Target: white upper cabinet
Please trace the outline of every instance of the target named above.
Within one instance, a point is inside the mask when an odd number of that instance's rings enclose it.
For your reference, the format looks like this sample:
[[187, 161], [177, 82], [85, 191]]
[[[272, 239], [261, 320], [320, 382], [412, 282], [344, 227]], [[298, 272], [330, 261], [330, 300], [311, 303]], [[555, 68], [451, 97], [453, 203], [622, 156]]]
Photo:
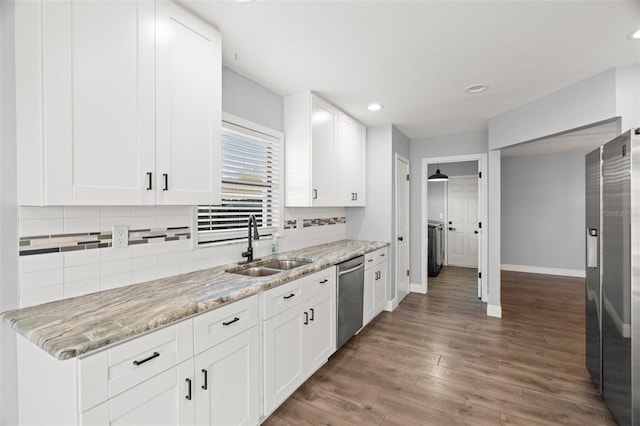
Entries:
[[219, 198], [219, 138], [221, 77], [220, 38], [217, 32], [170, 2], [134, 1], [118, 2], [102, 1], [48, 1], [16, 2], [16, 79], [19, 203], [23, 205], [195, 204], [212, 202]]
[[287, 206], [365, 206], [365, 163], [366, 159], [365, 142], [366, 128], [312, 92], [285, 97], [285, 202]]
[[156, 168], [158, 187], [158, 204], [205, 204], [218, 203], [220, 199], [220, 140], [221, 112], [221, 41], [219, 33], [205, 23], [172, 2], [160, 0], [157, 4], [156, 29], [156, 119]]
[[366, 153], [366, 128], [361, 124], [344, 113], [340, 112], [338, 118], [338, 144], [339, 148], [338, 161], [338, 180], [340, 184], [338, 188], [338, 197], [341, 206], [366, 206], [366, 195], [365, 191], [366, 183], [365, 171]]

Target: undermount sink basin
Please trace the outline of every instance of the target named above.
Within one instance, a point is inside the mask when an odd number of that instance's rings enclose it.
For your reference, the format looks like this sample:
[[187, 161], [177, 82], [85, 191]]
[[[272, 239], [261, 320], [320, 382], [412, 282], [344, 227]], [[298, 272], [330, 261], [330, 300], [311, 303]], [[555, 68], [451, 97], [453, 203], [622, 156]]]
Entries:
[[260, 277], [267, 276], [282, 272], [282, 270], [270, 268], [260, 267], [250, 267], [252, 268], [234, 270], [226, 271], [231, 273], [249, 276], [256, 277]]
[[260, 277], [272, 275], [284, 271], [307, 265], [310, 261], [294, 259], [292, 260], [285, 260], [275, 259], [264, 263], [264, 261], [259, 261], [247, 268], [248, 265], [243, 266], [226, 271], [226, 272], [236, 274], [254, 277]]
[[262, 265], [262, 267], [283, 270], [289, 270], [309, 264], [311, 262], [303, 260], [274, 260]]

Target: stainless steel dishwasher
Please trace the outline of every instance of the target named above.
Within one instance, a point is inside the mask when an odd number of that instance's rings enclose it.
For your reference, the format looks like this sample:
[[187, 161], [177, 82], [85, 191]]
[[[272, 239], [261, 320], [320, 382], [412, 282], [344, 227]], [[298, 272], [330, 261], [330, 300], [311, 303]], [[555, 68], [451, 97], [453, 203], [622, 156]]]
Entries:
[[360, 256], [338, 264], [337, 306], [338, 317], [337, 322], [337, 341], [336, 350], [346, 343], [363, 325], [363, 302], [364, 280], [364, 256]]

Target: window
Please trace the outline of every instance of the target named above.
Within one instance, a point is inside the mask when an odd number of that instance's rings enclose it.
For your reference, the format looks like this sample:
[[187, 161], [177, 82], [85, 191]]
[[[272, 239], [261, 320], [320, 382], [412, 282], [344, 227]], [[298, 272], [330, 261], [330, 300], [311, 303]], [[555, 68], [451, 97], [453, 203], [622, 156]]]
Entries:
[[221, 150], [221, 175], [222, 181], [220, 206], [199, 206], [197, 220], [198, 244], [202, 244], [243, 239], [247, 237], [247, 223], [250, 215], [255, 215], [261, 236], [276, 233], [280, 226], [280, 150], [282, 137], [279, 133], [240, 119], [224, 117], [222, 125]]

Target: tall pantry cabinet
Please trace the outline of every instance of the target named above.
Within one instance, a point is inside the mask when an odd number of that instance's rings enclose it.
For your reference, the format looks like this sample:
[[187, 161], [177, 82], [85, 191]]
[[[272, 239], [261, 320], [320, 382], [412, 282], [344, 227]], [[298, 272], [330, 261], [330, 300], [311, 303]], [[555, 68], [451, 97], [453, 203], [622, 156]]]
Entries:
[[16, 77], [19, 203], [23, 205], [202, 204], [216, 202], [219, 198], [219, 177], [221, 102], [221, 43], [219, 33], [204, 22], [170, 1], [40, 1], [16, 1]]

